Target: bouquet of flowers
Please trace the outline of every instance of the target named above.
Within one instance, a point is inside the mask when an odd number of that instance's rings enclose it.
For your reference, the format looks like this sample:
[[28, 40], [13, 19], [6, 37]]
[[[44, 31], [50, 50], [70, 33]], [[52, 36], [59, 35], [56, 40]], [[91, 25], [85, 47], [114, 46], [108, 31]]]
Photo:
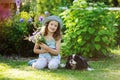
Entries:
[[35, 31], [32, 36], [26, 37], [25, 36], [25, 40], [31, 41], [31, 42], [40, 44], [41, 43], [47, 44], [46, 43], [45, 37], [40, 33], [41, 32]]

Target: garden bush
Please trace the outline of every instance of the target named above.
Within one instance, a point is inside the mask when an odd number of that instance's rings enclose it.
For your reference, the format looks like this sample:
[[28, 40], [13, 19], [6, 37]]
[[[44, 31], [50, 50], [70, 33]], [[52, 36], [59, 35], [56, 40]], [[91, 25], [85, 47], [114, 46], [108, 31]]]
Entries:
[[99, 3], [93, 4], [91, 3], [89, 4], [85, 1], [78, 0], [73, 3], [73, 6], [61, 14], [61, 16], [64, 20], [64, 21], [66, 28], [65, 34], [63, 38], [64, 38], [64, 42], [62, 46], [62, 52], [60, 52], [64, 55], [68, 55], [76, 53], [80, 54], [87, 57], [96, 57], [105, 55], [109, 55], [110, 51], [110, 48], [114, 47], [115, 41], [116, 32], [117, 30], [115, 26], [114, 28], [115, 21], [115, 17], [113, 13], [114, 12], [109, 11], [106, 9], [104, 8], [106, 7], [103, 3]]
[[24, 40], [25, 36], [29, 36], [28, 35], [33, 33], [34, 26], [33, 26], [31, 17], [30, 17], [28, 13], [23, 11], [24, 12], [18, 13], [20, 14], [15, 15], [10, 18], [5, 22], [3, 24], [4, 27], [3, 27], [1, 31], [2, 31], [0, 36], [2, 37], [1, 41], [0, 42], [1, 43], [0, 48], [0, 53], [2, 53], [2, 55], [11, 56], [9, 55], [14, 55], [26, 57], [28, 56], [35, 55], [33, 54], [33, 50], [34, 44], [32, 42], [26, 41]]
[[117, 36], [115, 38], [116, 42], [116, 46], [120, 46], [120, 11], [116, 11], [114, 12], [116, 20], [116, 25], [115, 25], [118, 30], [117, 31]]

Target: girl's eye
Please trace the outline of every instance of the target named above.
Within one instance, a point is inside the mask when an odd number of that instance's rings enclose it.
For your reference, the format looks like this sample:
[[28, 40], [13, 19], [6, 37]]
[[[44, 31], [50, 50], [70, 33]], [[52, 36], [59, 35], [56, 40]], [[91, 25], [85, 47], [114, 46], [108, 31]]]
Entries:
[[57, 25], [54, 26], [57, 27]]

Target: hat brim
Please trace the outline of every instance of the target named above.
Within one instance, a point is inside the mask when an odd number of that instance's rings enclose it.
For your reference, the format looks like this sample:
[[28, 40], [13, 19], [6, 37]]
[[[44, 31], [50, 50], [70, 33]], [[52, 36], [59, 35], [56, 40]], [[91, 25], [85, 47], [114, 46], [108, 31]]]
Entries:
[[59, 23], [61, 28], [63, 27], [63, 25], [62, 21], [59, 17], [55, 16], [48, 16], [50, 17], [46, 17], [43, 22], [42, 25], [45, 25], [47, 22], [52, 21], [57, 21]]

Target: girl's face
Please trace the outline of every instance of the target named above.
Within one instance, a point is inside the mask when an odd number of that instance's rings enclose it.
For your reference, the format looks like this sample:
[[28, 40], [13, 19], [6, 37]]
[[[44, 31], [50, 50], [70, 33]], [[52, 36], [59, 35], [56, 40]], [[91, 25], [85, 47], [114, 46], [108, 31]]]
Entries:
[[57, 30], [58, 26], [58, 22], [56, 21], [50, 21], [48, 25], [48, 31], [52, 33], [53, 33]]

